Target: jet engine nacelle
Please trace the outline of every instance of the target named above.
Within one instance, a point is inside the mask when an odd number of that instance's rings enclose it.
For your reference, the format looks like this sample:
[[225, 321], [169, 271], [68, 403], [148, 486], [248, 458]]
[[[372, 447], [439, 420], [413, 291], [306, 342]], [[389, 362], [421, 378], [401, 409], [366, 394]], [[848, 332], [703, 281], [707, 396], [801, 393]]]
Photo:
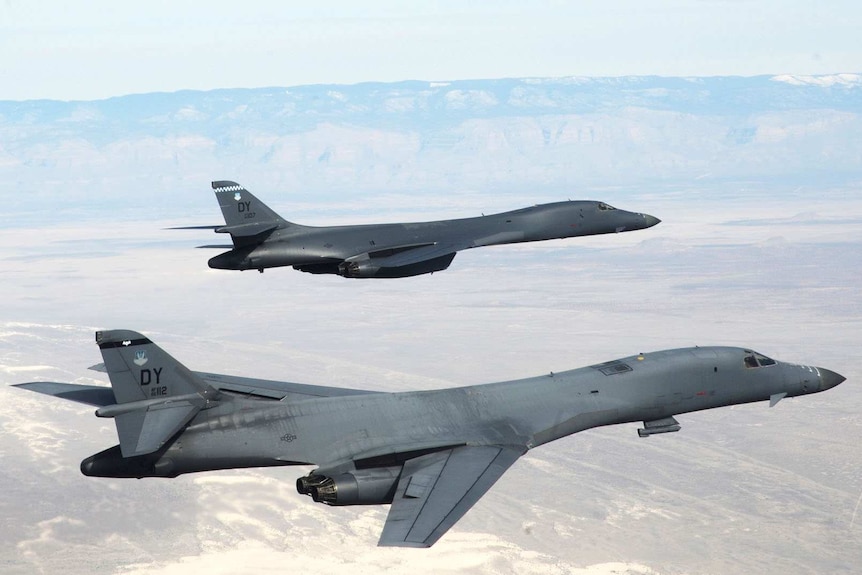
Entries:
[[311, 496], [314, 501], [334, 506], [350, 505], [383, 504], [392, 502], [400, 475], [401, 467], [388, 467], [347, 472], [332, 476], [313, 473], [307, 476], [297, 479], [297, 491], [301, 494]]
[[375, 277], [380, 270], [379, 266], [375, 265], [368, 260], [364, 260], [362, 261], [347, 261], [343, 262], [338, 265], [338, 274], [344, 277], [353, 278], [368, 278]]

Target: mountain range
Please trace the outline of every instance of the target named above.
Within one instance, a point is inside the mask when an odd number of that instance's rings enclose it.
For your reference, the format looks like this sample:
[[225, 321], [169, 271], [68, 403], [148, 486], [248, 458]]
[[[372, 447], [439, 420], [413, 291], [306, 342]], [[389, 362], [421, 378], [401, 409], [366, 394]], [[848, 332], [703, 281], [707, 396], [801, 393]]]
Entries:
[[[83, 217], [106, 200], [114, 213], [138, 207], [116, 191], [148, 194], [161, 216], [200, 205], [201, 191], [211, 179], [238, 180], [254, 191], [277, 190], [295, 202], [348, 202], [381, 195], [412, 198], [429, 193], [455, 203], [474, 193], [491, 192], [501, 198], [521, 196], [537, 201], [609, 189], [625, 194], [669, 188], [713, 190], [717, 193], [751, 192], [765, 183], [793, 190], [800, 186], [857, 182], [862, 174], [862, 74], [835, 75], [680, 78], [655, 77], [512, 79], [441, 82], [416, 81], [161, 93], [122, 96], [98, 101], [0, 101], [0, 198], [27, 197]], [[33, 202], [13, 203], [12, 213], [33, 209]], [[500, 207], [516, 207], [511, 199], [501, 199]]]

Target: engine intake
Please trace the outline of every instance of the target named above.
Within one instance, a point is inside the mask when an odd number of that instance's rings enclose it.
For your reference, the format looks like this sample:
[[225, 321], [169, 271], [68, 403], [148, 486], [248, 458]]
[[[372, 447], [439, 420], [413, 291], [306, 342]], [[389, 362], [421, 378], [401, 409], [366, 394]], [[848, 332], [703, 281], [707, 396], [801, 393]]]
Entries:
[[297, 479], [297, 490], [300, 494], [311, 496], [314, 501], [334, 506], [378, 504], [391, 503], [400, 477], [401, 467], [385, 467], [347, 472], [332, 476], [315, 473]]

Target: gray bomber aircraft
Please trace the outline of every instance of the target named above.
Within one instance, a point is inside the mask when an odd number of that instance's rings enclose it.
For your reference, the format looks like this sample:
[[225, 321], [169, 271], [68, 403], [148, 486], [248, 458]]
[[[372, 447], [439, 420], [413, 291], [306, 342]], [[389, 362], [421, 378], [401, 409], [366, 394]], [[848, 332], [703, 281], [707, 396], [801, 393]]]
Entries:
[[316, 227], [299, 225], [285, 220], [236, 182], [215, 180], [212, 185], [226, 222], [225, 226], [185, 226], [171, 229], [214, 229], [215, 233], [230, 233], [233, 245], [207, 245], [202, 248], [232, 248], [208, 261], [209, 267], [218, 269], [243, 270], [290, 266], [297, 270], [318, 274], [334, 274], [355, 278], [396, 278], [413, 276], [446, 270], [458, 251], [477, 247], [639, 230], [656, 225], [661, 221], [650, 215], [623, 211], [598, 201], [568, 201], [539, 205], [509, 212], [472, 218], [428, 222]]
[[104, 363], [93, 368], [108, 373], [112, 387], [45, 382], [22, 383], [19, 387], [99, 407], [95, 415], [115, 419], [120, 444], [82, 460], [82, 474], [100, 477], [174, 477], [186, 473], [231, 468], [316, 464], [317, 468], [297, 480], [297, 491], [327, 505], [391, 504], [379, 546], [430, 547], [467, 512], [518, 458], [539, 445], [594, 427], [642, 421], [641, 437], [680, 430], [674, 415], [735, 404], [769, 400], [771, 407], [783, 398], [825, 391], [846, 379], [829, 369], [779, 362], [748, 349], [729, 347], [698, 347], [641, 354], [578, 369], [519, 380], [432, 391], [385, 393], [271, 381], [190, 371], [140, 333], [125, 330], [95, 332]]

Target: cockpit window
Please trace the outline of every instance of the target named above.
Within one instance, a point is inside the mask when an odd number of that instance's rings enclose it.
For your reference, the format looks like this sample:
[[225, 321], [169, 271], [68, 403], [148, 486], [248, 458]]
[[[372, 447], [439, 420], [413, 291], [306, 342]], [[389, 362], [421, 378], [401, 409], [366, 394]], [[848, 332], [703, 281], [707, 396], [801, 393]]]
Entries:
[[598, 207], [599, 211], [605, 211], [614, 210], [617, 209], [603, 202], [599, 202]]
[[754, 368], [770, 366], [776, 364], [775, 360], [758, 353], [746, 351], [747, 354], [744, 359], [745, 368]]

